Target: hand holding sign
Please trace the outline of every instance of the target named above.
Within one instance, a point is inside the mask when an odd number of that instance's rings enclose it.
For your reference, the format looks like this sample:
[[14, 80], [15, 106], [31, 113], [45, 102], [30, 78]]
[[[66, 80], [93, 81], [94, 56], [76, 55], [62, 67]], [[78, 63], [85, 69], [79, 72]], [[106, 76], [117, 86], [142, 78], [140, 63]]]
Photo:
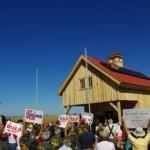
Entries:
[[13, 134], [19, 137], [21, 137], [22, 133], [23, 127], [21, 124], [15, 123], [11, 121], [8, 121], [5, 127], [4, 133]]
[[130, 128], [136, 128], [138, 127], [147, 128], [149, 119], [150, 117], [150, 109], [124, 109], [123, 112], [124, 118], [127, 124], [127, 127]]
[[32, 109], [25, 109], [25, 114], [24, 121], [27, 122], [41, 124], [43, 123], [43, 111], [36, 110]]

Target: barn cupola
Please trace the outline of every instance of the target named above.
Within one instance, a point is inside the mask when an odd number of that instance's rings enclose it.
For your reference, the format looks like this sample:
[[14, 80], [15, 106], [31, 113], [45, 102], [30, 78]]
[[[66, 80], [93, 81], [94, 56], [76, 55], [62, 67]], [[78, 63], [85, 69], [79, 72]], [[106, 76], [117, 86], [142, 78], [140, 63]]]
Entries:
[[108, 57], [108, 61], [110, 64], [114, 64], [118, 66], [119, 67], [123, 67], [123, 57], [120, 53], [116, 52], [112, 52]]

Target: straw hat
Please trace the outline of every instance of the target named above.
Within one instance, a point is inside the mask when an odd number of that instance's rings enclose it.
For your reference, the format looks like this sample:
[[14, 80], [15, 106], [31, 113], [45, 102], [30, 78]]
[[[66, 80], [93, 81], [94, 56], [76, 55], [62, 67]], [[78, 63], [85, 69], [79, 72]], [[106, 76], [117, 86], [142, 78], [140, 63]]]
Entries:
[[137, 127], [135, 131], [132, 133], [137, 137], [141, 137], [145, 136], [145, 130], [144, 132], [143, 128], [139, 127]]

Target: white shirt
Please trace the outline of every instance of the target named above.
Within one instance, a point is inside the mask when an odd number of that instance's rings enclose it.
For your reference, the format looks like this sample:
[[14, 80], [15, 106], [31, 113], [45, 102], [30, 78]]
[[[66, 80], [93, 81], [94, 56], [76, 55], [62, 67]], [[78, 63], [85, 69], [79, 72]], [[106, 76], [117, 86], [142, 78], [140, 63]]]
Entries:
[[115, 150], [115, 147], [113, 143], [108, 141], [102, 141], [96, 144], [96, 150]]
[[11, 133], [8, 137], [8, 143], [12, 144], [16, 143], [16, 139], [15, 138]]
[[65, 145], [61, 146], [58, 150], [72, 150], [72, 148], [68, 147]]

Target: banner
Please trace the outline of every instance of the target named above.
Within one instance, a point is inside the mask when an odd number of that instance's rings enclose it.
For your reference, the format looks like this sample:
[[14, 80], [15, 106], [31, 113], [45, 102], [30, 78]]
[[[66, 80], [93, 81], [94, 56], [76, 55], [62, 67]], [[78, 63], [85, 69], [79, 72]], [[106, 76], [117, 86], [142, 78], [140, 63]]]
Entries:
[[79, 122], [80, 119], [78, 115], [59, 115], [60, 127], [65, 128], [66, 128], [68, 122], [73, 122], [71, 123]]
[[139, 127], [146, 128], [148, 127], [148, 123], [150, 119], [150, 109], [124, 109], [123, 111], [123, 115], [128, 128], [135, 128]]
[[25, 109], [25, 114], [24, 121], [27, 122], [41, 124], [43, 123], [43, 111], [36, 110], [32, 109]]
[[81, 121], [80, 120], [80, 119], [79, 115], [70, 115], [69, 117], [69, 121], [73, 123]]
[[60, 127], [65, 128], [66, 128], [67, 124], [69, 120], [69, 115], [59, 115], [59, 119], [58, 119], [60, 122]]
[[73, 123], [74, 122], [79, 122], [80, 118], [79, 119], [79, 115], [59, 115], [59, 120], [60, 122], [64, 122], [68, 121]]
[[16, 135], [16, 136], [21, 137], [23, 129], [23, 125], [10, 121], [7, 121], [7, 124], [6, 124], [4, 132], [5, 132]]
[[94, 115], [92, 113], [88, 113], [84, 112], [83, 114], [82, 112], [81, 118], [82, 116], [82, 121], [83, 119], [85, 123], [89, 124], [89, 125], [93, 123], [93, 119]]

